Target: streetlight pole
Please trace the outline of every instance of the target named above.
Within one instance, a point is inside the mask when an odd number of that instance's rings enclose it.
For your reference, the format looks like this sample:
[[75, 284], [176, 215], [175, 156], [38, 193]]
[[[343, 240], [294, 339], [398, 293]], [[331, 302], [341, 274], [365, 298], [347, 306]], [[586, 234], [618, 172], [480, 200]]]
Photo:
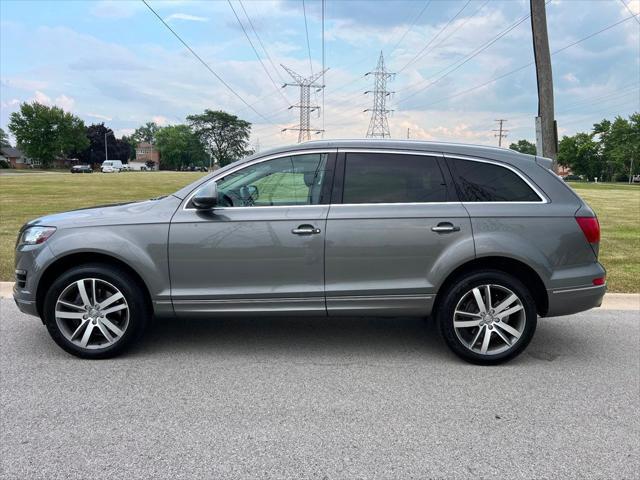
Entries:
[[108, 160], [108, 156], [107, 141], [107, 136], [109, 133], [113, 134], [113, 130], [109, 129], [105, 132], [104, 136], [105, 152], [105, 160]]

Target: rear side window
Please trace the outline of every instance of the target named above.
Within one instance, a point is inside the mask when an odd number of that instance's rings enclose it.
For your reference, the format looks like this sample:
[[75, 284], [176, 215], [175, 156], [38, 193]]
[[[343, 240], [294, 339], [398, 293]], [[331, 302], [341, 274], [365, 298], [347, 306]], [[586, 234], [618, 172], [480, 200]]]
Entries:
[[406, 203], [429, 202], [446, 202], [447, 194], [446, 185], [436, 158], [422, 155], [387, 154], [383, 153], [348, 153], [346, 157], [343, 199], [343, 203], [350, 204], [375, 203]]
[[453, 167], [453, 175], [461, 200], [469, 202], [538, 202], [543, 201], [527, 183], [512, 170], [495, 164], [477, 161], [457, 159], [449, 159]]

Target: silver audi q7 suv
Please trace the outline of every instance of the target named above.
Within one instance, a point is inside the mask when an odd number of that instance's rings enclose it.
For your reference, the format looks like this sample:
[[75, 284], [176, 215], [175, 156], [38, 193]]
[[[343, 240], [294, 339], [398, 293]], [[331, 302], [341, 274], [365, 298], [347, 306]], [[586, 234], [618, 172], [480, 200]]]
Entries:
[[138, 339], [151, 317], [207, 317], [240, 315], [401, 316], [434, 317], [450, 350], [469, 362], [492, 365], [511, 359], [524, 350], [534, 334], [538, 317], [567, 315], [600, 306], [605, 290], [605, 271], [598, 261], [600, 228], [594, 212], [550, 168], [550, 160], [496, 148], [427, 142], [354, 140], [311, 142], [261, 153], [228, 165], [168, 196], [145, 201], [87, 209], [46, 216], [30, 222], [21, 229], [16, 246], [14, 301], [23, 312], [40, 317], [56, 343], [68, 352], [86, 359], [116, 356]]

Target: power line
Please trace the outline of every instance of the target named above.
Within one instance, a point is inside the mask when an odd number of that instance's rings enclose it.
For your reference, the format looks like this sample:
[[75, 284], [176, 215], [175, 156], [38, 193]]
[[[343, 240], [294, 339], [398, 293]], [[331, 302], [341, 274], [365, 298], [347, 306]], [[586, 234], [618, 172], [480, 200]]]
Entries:
[[530, 14], [519, 19], [497, 35], [465, 56], [465, 57], [451, 64], [430, 77], [419, 83], [414, 85], [414, 86], [427, 81], [446, 71], [451, 68], [448, 72], [436, 79], [430, 82], [425, 86], [402, 98], [397, 102], [398, 104], [402, 103], [437, 83], [460, 68], [475, 57], [494, 44], [528, 19]]
[[308, 28], [306, 11], [305, 0], [302, 0], [303, 11], [306, 36], [306, 41], [308, 50], [308, 54], [310, 67], [311, 76], [313, 76], [313, 69], [309, 37], [309, 32]]
[[[325, 65], [325, 6], [326, 8], [325, 0], [322, 0], [321, 7], [321, 14], [322, 36], [322, 72], [323, 70], [322, 79], [322, 83], [324, 87], [325, 83], [325, 74], [326, 70]], [[325, 90], [326, 89], [322, 88], [322, 138], [324, 138], [325, 122]]]
[[[639, 94], [637, 89], [639, 84], [637, 81], [626, 84], [615, 90], [603, 95], [592, 97], [587, 100], [583, 100], [569, 104], [558, 111], [558, 115], [564, 114], [565, 112], [607, 102], [618, 97], [624, 97], [631, 94]], [[531, 114], [524, 114], [509, 118], [511, 121], [531, 118]]]
[[221, 77], [182, 39], [148, 3], [146, 0], [141, 0], [147, 7], [162, 23], [190, 52], [195, 58], [199, 60], [201, 64], [237, 98], [248, 107], [257, 115], [267, 121], [269, 121], [265, 116], [258, 111], [239, 94]]
[[256, 48], [247, 32], [230, 0], [227, 0], [230, 7], [237, 21], [241, 28], [253, 51], [256, 57], [276, 90], [284, 100], [287, 105], [289, 104], [289, 101], [283, 93], [280, 87], [278, 87], [275, 81], [266, 67]]
[[282, 83], [285, 83], [285, 81], [281, 74], [279, 70], [273, 61], [258, 32], [254, 26], [252, 21], [245, 8], [242, 0], [238, 0], [239, 3], [251, 28], [262, 48], [264, 52], [274, 71], [275, 71]]
[[471, 0], [468, 0], [464, 5], [447, 23], [419, 52], [406, 64], [397, 71], [400, 73], [406, 69], [410, 64], [418, 60], [432, 43], [445, 31], [448, 27], [466, 8], [470, 4]]
[[[621, 2], [629, 12], [630, 13], [635, 16], [635, 20], [640, 24], [640, 20], [634, 13], [629, 6], [630, 5], [623, 0], [620, 0]], [[630, 1], [629, 3], [631, 3], [631, 0]]]
[[434, 0], [427, 0], [421, 10], [418, 14], [414, 19], [410, 26], [406, 29], [404, 33], [401, 37], [396, 43], [390, 52], [388, 53], [388, 57], [391, 57], [399, 45], [404, 39], [406, 36], [413, 28], [416, 25], [420, 18], [432, 2]]
[[[510, 71], [493, 78], [483, 83], [470, 88], [439, 99], [433, 102], [426, 104], [421, 108], [425, 108], [442, 102], [471, 92], [491, 84], [506, 77], [516, 73], [535, 64], [533, 61], [528, 63]], [[571, 43], [550, 53], [554, 55], [574, 46], [595, 36], [611, 29], [631, 19], [636, 17], [636, 15], [632, 15], [599, 30], [589, 35]]]

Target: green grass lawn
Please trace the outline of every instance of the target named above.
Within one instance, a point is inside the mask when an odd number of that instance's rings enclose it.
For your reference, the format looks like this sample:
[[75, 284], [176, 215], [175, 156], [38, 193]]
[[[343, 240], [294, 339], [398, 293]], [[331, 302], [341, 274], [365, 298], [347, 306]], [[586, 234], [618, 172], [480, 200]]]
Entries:
[[44, 174], [0, 175], [0, 281], [14, 281], [14, 248], [17, 232], [26, 221], [51, 213], [110, 203], [146, 199], [173, 192], [190, 183], [205, 174], [188, 172], [124, 172], [112, 174], [95, 173], [91, 174]]
[[[13, 251], [17, 231], [26, 221], [46, 214], [95, 205], [148, 198], [173, 192], [204, 174], [198, 173], [176, 172], [129, 172], [120, 174], [32, 175], [0, 176], [0, 281], [13, 281]], [[602, 241], [600, 249], [600, 259], [607, 269], [609, 290], [615, 292], [640, 292], [640, 187], [621, 184], [596, 184], [572, 183], [571, 185], [597, 212], [602, 228]]]

